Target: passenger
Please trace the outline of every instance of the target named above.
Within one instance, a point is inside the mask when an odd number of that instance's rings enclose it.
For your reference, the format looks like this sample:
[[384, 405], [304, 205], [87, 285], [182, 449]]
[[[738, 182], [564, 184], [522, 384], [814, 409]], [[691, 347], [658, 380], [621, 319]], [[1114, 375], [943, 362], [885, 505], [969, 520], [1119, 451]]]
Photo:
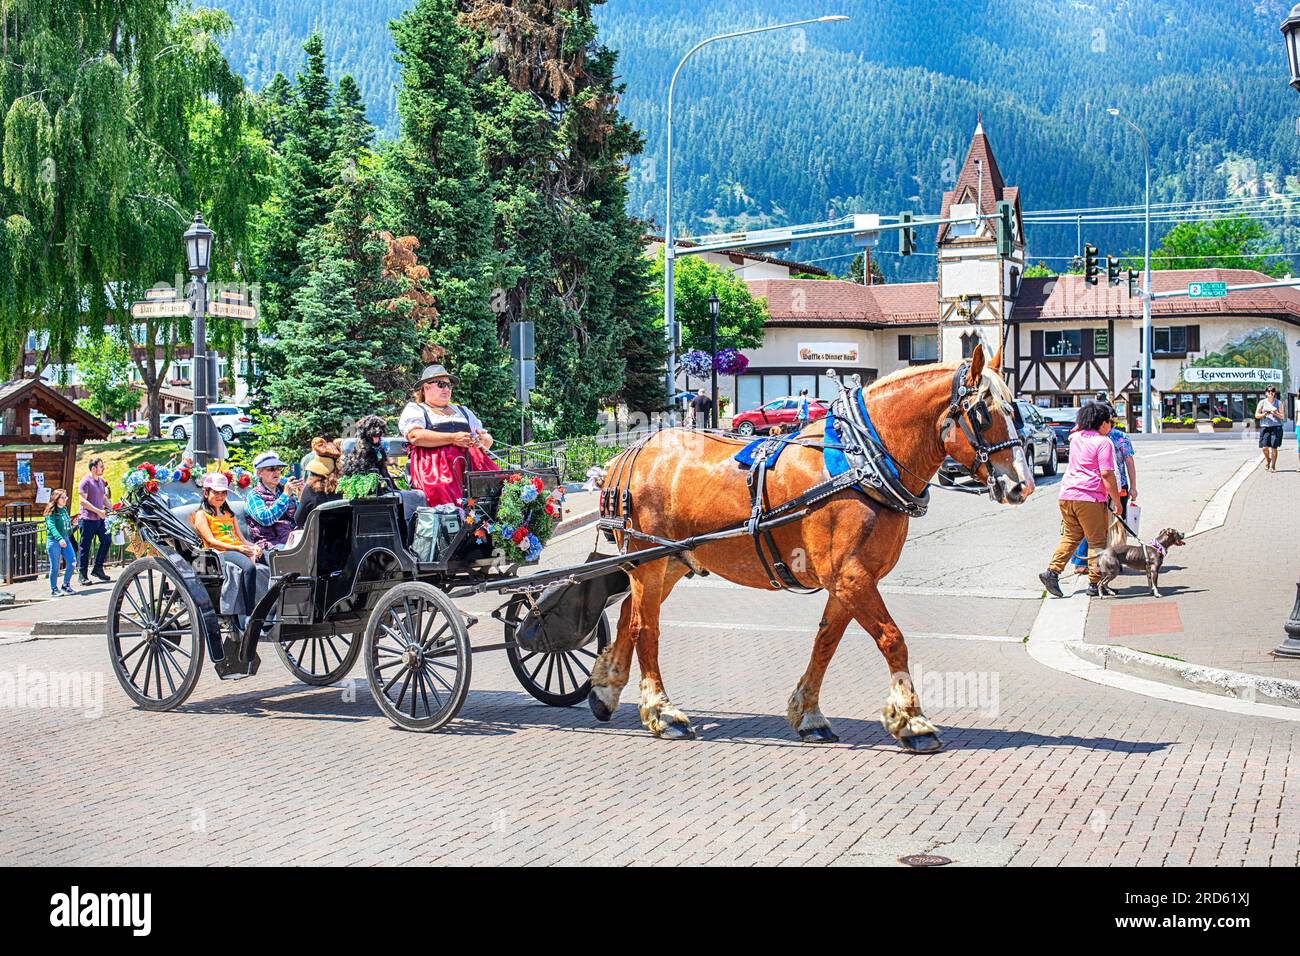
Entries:
[[218, 552], [223, 577], [219, 614], [236, 618], [237, 625], [242, 632], [259, 599], [265, 594], [269, 585], [269, 567], [259, 560], [263, 553], [262, 549], [244, 539], [235, 516], [227, 501], [230, 483], [222, 473], [212, 473], [204, 477], [202, 485], [203, 502], [194, 513], [193, 523], [205, 546]]
[[257, 480], [247, 498], [245, 514], [248, 523], [249, 535], [253, 542], [267, 551], [285, 547], [294, 524], [298, 498], [304, 486], [300, 479], [282, 479], [282, 471], [286, 466], [274, 452], [264, 452], [255, 458], [253, 465]]
[[304, 528], [307, 517], [314, 508], [329, 501], [341, 500], [341, 495], [337, 490], [339, 477], [338, 461], [342, 453], [337, 443], [315, 436], [312, 440], [312, 448], [315, 456], [305, 467], [308, 474], [297, 505], [294, 520], [295, 529]]
[[493, 470], [495, 466], [485, 452], [492, 447], [493, 439], [476, 415], [464, 406], [451, 404], [451, 389], [459, 380], [439, 364], [426, 367], [399, 419], [398, 429], [409, 445], [408, 471], [412, 488], [423, 491], [427, 505], [458, 504], [463, 496], [463, 475], [466, 470]]

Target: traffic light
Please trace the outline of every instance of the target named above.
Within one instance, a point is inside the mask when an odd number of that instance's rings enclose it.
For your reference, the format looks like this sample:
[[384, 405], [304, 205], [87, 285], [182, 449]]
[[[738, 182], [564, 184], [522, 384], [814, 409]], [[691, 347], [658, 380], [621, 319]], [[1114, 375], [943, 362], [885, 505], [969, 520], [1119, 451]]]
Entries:
[[1084, 272], [1085, 280], [1088, 284], [1095, 285], [1099, 274], [1098, 261], [1098, 248], [1090, 244], [1084, 244]]
[[909, 225], [913, 220], [913, 213], [909, 211], [904, 211], [899, 213], [899, 220], [902, 227], [899, 231], [899, 254], [903, 256], [909, 256], [915, 251], [916, 241], [916, 229]]
[[1135, 269], [1130, 269], [1126, 272], [1128, 288], [1128, 296], [1131, 298], [1137, 294], [1137, 285], [1138, 273]]
[[1110, 255], [1106, 256], [1108, 284], [1112, 286], [1119, 285], [1121, 272], [1119, 259], [1113, 256]]
[[1011, 256], [1014, 251], [1014, 210], [1012, 204], [1008, 201], [1003, 200], [996, 203], [996, 211], [995, 230], [998, 256]]

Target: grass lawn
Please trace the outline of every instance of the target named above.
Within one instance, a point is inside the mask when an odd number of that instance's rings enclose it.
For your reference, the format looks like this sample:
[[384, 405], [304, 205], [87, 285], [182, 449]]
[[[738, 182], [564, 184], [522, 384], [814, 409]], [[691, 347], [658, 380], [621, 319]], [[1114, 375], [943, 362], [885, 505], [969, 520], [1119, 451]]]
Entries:
[[171, 458], [178, 464], [185, 443], [170, 439], [161, 439], [156, 441], [131, 441], [92, 443], [79, 446], [73, 488], [69, 489], [72, 496], [71, 513], [75, 514], [79, 506], [76, 485], [88, 472], [90, 459], [97, 457], [103, 458], [106, 466], [104, 477], [110, 488], [113, 502], [122, 499], [123, 480], [127, 473], [143, 463], [165, 464]]

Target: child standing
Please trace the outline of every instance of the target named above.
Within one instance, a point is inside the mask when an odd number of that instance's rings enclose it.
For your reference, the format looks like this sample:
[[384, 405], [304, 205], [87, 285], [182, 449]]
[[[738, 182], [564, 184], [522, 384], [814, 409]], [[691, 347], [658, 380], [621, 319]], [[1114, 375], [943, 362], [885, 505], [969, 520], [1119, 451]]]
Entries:
[[47, 551], [50, 568], [51, 597], [59, 597], [60, 591], [57, 583], [60, 559], [64, 562], [65, 568], [62, 593], [73, 594], [70, 582], [76, 566], [76, 553], [72, 547], [71, 520], [68, 509], [69, 497], [65, 489], [60, 488], [53, 491], [44, 511], [47, 539]]

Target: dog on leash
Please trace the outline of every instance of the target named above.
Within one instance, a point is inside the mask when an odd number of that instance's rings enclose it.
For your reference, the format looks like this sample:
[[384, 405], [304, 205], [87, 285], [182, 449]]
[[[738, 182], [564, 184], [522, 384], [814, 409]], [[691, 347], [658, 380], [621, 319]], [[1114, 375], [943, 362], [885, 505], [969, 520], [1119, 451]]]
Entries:
[[1098, 558], [1098, 567], [1100, 574], [1098, 581], [1098, 594], [1114, 596], [1115, 592], [1108, 585], [1120, 574], [1123, 567], [1145, 572], [1153, 597], [1162, 597], [1158, 589], [1158, 576], [1169, 547], [1185, 545], [1183, 533], [1175, 529], [1167, 528], [1160, 532], [1153, 541], [1145, 545], [1137, 544], [1121, 544], [1105, 549]]

